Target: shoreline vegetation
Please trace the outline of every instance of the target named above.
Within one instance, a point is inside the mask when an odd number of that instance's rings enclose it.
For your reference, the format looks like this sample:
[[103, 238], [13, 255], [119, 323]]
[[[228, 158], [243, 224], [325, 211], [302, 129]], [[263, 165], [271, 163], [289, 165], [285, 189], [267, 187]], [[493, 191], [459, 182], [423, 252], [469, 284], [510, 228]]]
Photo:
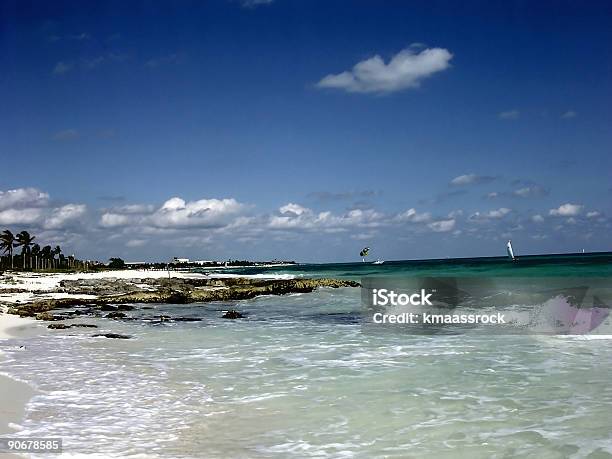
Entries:
[[74, 254], [65, 256], [59, 245], [46, 245], [42, 247], [35, 241], [37, 237], [24, 230], [16, 234], [6, 228], [0, 234], [0, 263], [0, 274], [4, 271], [46, 272], [50, 273], [88, 271], [121, 270], [125, 269], [144, 270], [189, 270], [199, 268], [206, 268], [210, 269], [224, 268], [286, 266], [298, 264], [294, 261], [282, 260], [258, 261], [229, 259], [225, 261], [213, 260], [194, 260], [176, 257], [167, 262], [126, 262], [118, 257], [111, 257], [107, 263], [94, 260], [80, 260]]
[[37, 237], [24, 230], [16, 234], [6, 228], [0, 234], [0, 263], [0, 274], [4, 271], [46, 272], [50, 273], [88, 271], [120, 270], [124, 269], [147, 270], [189, 270], [199, 268], [213, 269], [218, 268], [263, 267], [296, 265], [295, 261], [276, 260], [266, 261], [234, 260], [219, 261], [215, 260], [193, 260], [176, 257], [167, 262], [126, 262], [118, 257], [111, 257], [106, 264], [96, 260], [80, 260], [74, 254], [65, 256], [59, 245], [46, 245], [42, 247], [35, 241]]

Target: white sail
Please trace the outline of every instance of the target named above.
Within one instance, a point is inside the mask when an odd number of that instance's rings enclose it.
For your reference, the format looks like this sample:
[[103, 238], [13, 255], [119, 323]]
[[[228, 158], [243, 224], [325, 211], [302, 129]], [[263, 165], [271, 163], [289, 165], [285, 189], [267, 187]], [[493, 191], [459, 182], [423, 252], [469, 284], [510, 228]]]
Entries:
[[511, 241], [510, 239], [507, 244], [507, 253], [509, 258], [514, 261], [515, 259], [515, 257]]

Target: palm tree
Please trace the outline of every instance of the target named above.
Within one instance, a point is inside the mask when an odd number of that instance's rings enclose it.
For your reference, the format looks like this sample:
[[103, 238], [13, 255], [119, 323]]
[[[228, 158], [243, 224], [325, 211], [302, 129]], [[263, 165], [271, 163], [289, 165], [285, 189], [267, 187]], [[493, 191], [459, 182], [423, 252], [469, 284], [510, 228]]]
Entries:
[[31, 255], [33, 256], [34, 260], [34, 269], [38, 269], [38, 263], [39, 257], [41, 254], [41, 249], [39, 245], [40, 244], [34, 244], [31, 249]]
[[51, 246], [48, 245], [43, 247], [41, 251], [42, 259], [45, 260], [45, 268], [48, 268], [52, 257], [51, 251], [52, 252]]
[[14, 267], [13, 247], [14, 247], [16, 239], [12, 232], [8, 230], [4, 230], [0, 236], [0, 249], [7, 253], [11, 260], [11, 269], [15, 268]]
[[23, 269], [27, 268], [26, 267], [26, 254], [30, 254], [30, 248], [32, 245], [35, 237], [30, 235], [27, 231], [22, 231], [16, 235], [16, 239], [17, 241], [16, 246], [22, 246], [21, 252], [23, 260], [22, 265]]

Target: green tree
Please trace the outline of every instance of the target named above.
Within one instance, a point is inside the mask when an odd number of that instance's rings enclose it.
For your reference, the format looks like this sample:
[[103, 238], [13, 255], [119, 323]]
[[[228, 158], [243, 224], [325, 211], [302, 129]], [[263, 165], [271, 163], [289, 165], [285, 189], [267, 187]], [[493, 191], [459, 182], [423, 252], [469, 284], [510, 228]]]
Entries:
[[8, 230], [4, 230], [0, 236], [0, 248], [10, 257], [11, 261], [11, 269], [15, 268], [14, 267], [14, 263], [13, 248], [15, 245], [16, 239], [13, 233]]
[[41, 249], [39, 245], [40, 244], [33, 244], [32, 248], [31, 249], [31, 256], [33, 257], [34, 261], [34, 269], [38, 269], [38, 262], [40, 258], [41, 254]]
[[125, 263], [123, 259], [115, 257], [116, 258], [110, 258], [109, 261], [108, 267], [112, 269], [121, 269], [125, 268]]
[[52, 251], [51, 246], [47, 245], [42, 248], [41, 253], [41, 257], [44, 263], [45, 267], [45, 269], [49, 267], [50, 265], [51, 260], [52, 256]]
[[16, 246], [21, 247], [22, 263], [23, 270], [26, 268], [26, 259], [28, 254], [29, 256], [35, 237], [30, 235], [27, 231], [22, 231], [16, 235], [16, 239], [17, 241]]

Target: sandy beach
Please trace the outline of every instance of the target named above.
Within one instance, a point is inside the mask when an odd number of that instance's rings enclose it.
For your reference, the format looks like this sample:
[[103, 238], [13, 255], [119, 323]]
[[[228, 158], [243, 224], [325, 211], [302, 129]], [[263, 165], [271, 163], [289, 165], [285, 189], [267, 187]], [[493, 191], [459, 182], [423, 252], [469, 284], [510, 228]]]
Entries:
[[[91, 295], [74, 295], [50, 292], [58, 287], [62, 280], [119, 278], [117, 279], [161, 278], [169, 276], [166, 271], [146, 271], [126, 270], [124, 271], [109, 271], [93, 273], [52, 274], [36, 273], [6, 273], [0, 276], [0, 340], [5, 340], [26, 337], [38, 333], [40, 327], [46, 326], [31, 318], [24, 318], [6, 313], [7, 304], [20, 303], [30, 301], [34, 298], [67, 298], [76, 297], [84, 299], [95, 298]], [[3, 362], [6, 357], [0, 350], [0, 435], [10, 435], [16, 430], [12, 425], [19, 425], [25, 413], [26, 404], [37, 393], [31, 386], [2, 374]], [[188, 277], [187, 273], [171, 272], [172, 277]], [[0, 452], [0, 458], [10, 458], [19, 456]], [[16, 341], [15, 346], [24, 345]], [[17, 289], [24, 291], [11, 291]]]
[[[35, 393], [34, 389], [25, 383], [15, 380], [0, 374], [0, 435], [12, 433], [15, 430], [11, 428], [11, 424], [19, 424], [25, 412], [25, 406]], [[22, 318], [7, 314], [3, 310], [0, 314], [0, 340], [5, 340], [16, 337], [35, 332], [36, 326], [34, 319]], [[0, 351], [0, 373], [2, 370], [2, 363], [5, 357]], [[2, 456], [0, 453], [0, 457], [10, 457], [7, 455]], [[15, 346], [20, 346], [17, 342]]]
[[[146, 271], [127, 270], [123, 271], [108, 271], [92, 273], [53, 274], [35, 273], [6, 273], [0, 276], [0, 340], [4, 340], [32, 335], [41, 324], [30, 318], [24, 318], [6, 313], [6, 304], [27, 302], [35, 298], [67, 298], [76, 297], [86, 299], [95, 297], [91, 295], [74, 295], [50, 292], [59, 287], [60, 282], [64, 280], [87, 279], [107, 279], [112, 278], [127, 279], [150, 278], [161, 278], [169, 276], [166, 271]], [[0, 434], [6, 434], [14, 431], [10, 427], [10, 423], [19, 423], [23, 416], [26, 404], [36, 392], [29, 385], [0, 374]], [[187, 273], [171, 272], [172, 277], [188, 277]], [[5, 356], [0, 351], [0, 373]], [[10, 289], [25, 290], [16, 292]]]
[[[204, 274], [179, 271], [170, 271], [170, 276], [166, 270], [117, 270], [115, 271], [81, 272], [73, 273], [57, 273], [7, 272], [0, 276], [0, 295], [3, 290], [18, 288], [38, 292], [52, 290], [58, 287], [61, 281], [66, 280], [89, 279], [87, 280], [104, 279], [110, 279], [114, 278], [127, 280], [132, 279], [156, 279], [172, 277], [173, 278], [189, 278], [208, 277]], [[0, 302], [4, 299], [0, 297]]]

